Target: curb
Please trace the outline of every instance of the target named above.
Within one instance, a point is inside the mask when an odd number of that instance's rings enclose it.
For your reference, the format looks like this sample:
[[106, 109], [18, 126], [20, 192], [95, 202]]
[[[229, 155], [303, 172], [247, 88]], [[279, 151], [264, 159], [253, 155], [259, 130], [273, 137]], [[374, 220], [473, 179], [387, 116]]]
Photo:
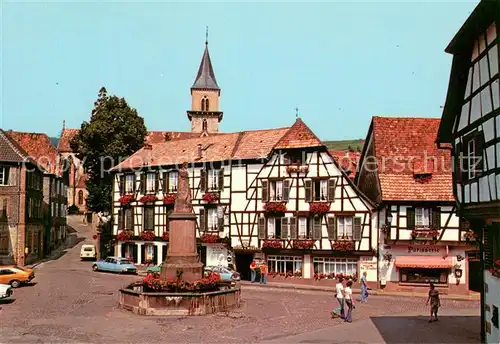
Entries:
[[63, 244], [59, 246], [56, 250], [52, 252], [50, 256], [42, 259], [32, 264], [26, 265], [25, 267], [32, 269], [33, 269], [49, 261], [51, 261], [69, 247], [70, 235], [68, 235], [65, 240]]

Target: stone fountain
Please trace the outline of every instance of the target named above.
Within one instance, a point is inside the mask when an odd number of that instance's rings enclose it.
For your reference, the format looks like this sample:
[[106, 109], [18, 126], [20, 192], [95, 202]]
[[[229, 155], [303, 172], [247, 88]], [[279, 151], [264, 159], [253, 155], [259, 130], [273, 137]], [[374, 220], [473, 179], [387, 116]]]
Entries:
[[[153, 292], [145, 291], [144, 283], [138, 282], [130, 285], [120, 290], [120, 298], [119, 303], [120, 307], [141, 315], [204, 315], [219, 312], [227, 312], [240, 306], [241, 296], [240, 289], [228, 286], [215, 291], [203, 292]], [[160, 275], [160, 281], [171, 281], [181, 279], [186, 282], [192, 283], [201, 279], [203, 275], [203, 265], [200, 261], [196, 244], [196, 216], [193, 212], [187, 164], [185, 162], [179, 171], [177, 196], [175, 201], [173, 213], [169, 216], [169, 242], [166, 260], [162, 265]]]

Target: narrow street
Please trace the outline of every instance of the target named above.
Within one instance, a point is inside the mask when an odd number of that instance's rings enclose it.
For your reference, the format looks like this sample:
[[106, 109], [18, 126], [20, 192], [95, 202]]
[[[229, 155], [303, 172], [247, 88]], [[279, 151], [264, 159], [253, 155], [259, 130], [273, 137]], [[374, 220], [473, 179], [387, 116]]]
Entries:
[[104, 342], [137, 343], [141, 342], [156, 343], [214, 343], [223, 341], [227, 343], [283, 343], [354, 343], [391, 343], [412, 341], [449, 343], [456, 342], [479, 343], [479, 303], [475, 301], [463, 301], [443, 300], [441, 323], [427, 324], [425, 299], [415, 298], [372, 296], [368, 304], [359, 304], [354, 312], [353, 324], [346, 324], [328, 316], [335, 301], [330, 293], [311, 291], [243, 289], [244, 302], [241, 309], [233, 313], [200, 317], [140, 317], [117, 308], [117, 289], [140, 277], [92, 272], [90, 262], [80, 262], [79, 251], [82, 244], [92, 242], [90, 230], [77, 219], [71, 217], [70, 224], [77, 231], [76, 236], [80, 242], [57, 259], [43, 263], [35, 268], [35, 285], [15, 289], [12, 303], [8, 300], [0, 301], [0, 338], [2, 343], [100, 343]]

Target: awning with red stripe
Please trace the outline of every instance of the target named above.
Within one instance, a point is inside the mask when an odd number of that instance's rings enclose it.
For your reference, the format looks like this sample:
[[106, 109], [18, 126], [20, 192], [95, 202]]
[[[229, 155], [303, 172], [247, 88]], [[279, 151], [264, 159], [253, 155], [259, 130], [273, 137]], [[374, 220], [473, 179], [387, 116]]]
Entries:
[[395, 265], [400, 268], [444, 268], [450, 268], [453, 266], [451, 257], [444, 258], [439, 256], [401, 256], [396, 258]]

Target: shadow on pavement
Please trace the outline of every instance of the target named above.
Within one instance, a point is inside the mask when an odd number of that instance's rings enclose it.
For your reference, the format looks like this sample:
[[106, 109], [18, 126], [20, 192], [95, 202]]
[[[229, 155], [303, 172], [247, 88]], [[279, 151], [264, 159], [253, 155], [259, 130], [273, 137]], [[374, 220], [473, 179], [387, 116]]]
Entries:
[[27, 283], [23, 283], [22, 286], [23, 287], [32, 287], [36, 285], [38, 283], [36, 282], [25, 282]]
[[15, 302], [16, 299], [9, 298], [7, 299], [1, 299], [0, 301], [0, 305], [10, 304], [14, 302]]
[[428, 316], [382, 316], [380, 317], [371, 317], [371, 320], [378, 330], [381, 336], [387, 344], [412, 343], [480, 343], [480, 316], [440, 316], [438, 322], [428, 323]]

